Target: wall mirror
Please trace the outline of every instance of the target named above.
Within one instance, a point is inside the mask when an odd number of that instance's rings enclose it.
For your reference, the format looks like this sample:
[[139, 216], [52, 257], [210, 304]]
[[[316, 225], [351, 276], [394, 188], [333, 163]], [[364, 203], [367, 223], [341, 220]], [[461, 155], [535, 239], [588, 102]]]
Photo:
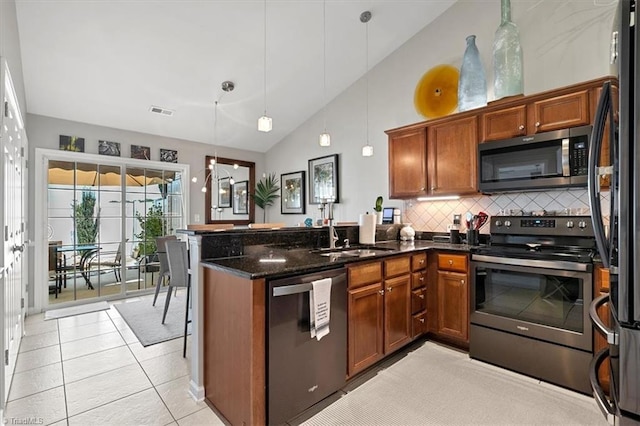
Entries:
[[232, 223], [236, 225], [244, 225], [254, 222], [255, 210], [255, 205], [252, 201], [252, 196], [255, 186], [255, 163], [246, 161], [210, 156], [206, 156], [205, 161], [206, 176], [205, 217], [206, 223]]

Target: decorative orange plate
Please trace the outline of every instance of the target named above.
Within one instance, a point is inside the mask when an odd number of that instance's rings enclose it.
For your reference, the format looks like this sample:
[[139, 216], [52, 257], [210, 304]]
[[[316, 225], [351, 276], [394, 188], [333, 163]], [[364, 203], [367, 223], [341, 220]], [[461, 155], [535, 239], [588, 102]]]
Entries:
[[458, 100], [457, 96], [459, 73], [458, 69], [450, 65], [437, 65], [424, 74], [416, 86], [414, 97], [414, 104], [418, 112], [426, 118], [434, 118], [443, 116], [452, 112], [456, 109]]

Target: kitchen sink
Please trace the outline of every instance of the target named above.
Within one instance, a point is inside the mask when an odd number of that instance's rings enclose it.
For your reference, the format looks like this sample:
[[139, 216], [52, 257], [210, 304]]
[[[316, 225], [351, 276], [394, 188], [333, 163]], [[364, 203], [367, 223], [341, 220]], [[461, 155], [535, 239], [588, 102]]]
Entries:
[[333, 257], [365, 257], [374, 256], [386, 253], [395, 250], [388, 248], [343, 248], [339, 249], [332, 249], [332, 251], [315, 251], [322, 256]]

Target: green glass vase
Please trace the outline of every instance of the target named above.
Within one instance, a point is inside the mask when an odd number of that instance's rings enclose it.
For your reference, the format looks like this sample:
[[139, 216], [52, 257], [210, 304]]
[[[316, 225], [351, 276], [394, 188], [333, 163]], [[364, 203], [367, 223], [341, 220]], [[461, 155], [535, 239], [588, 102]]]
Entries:
[[504, 97], [523, 94], [523, 56], [518, 28], [511, 20], [511, 9], [510, 0], [501, 0], [501, 23], [496, 31], [493, 46], [494, 88], [495, 99], [500, 99]]

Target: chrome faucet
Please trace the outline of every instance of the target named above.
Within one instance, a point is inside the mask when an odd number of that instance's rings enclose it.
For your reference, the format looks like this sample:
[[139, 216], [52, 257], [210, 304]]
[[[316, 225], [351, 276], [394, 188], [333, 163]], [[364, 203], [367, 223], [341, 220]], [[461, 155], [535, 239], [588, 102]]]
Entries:
[[336, 248], [336, 242], [339, 238], [333, 222], [334, 218], [333, 213], [333, 209], [334, 205], [333, 201], [328, 201], [327, 204], [328, 217], [329, 231], [329, 248], [332, 249]]

